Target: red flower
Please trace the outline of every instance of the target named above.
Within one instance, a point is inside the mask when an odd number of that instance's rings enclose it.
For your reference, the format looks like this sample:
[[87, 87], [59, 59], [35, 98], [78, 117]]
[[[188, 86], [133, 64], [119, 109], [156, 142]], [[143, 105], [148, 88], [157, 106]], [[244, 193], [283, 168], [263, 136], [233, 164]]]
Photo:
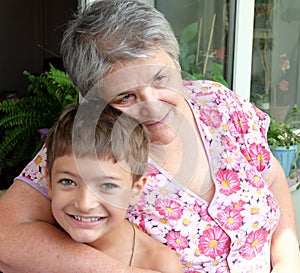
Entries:
[[219, 112], [220, 111], [215, 110], [203, 109], [200, 112], [200, 117], [203, 122], [207, 125], [212, 126], [210, 127], [216, 128], [220, 127], [221, 123], [221, 116]]
[[182, 214], [182, 209], [180, 205], [176, 202], [172, 200], [164, 200], [158, 199], [160, 200], [156, 200], [155, 205], [156, 210], [160, 213], [159, 214], [163, 216], [167, 219], [173, 220], [177, 220], [181, 218]]
[[171, 231], [167, 234], [166, 241], [167, 239], [167, 244], [170, 248], [175, 249], [185, 249], [188, 245], [188, 240], [178, 232]]
[[219, 214], [218, 212], [218, 218], [220, 222], [226, 229], [231, 230], [238, 230], [242, 225], [243, 218], [240, 214], [240, 211], [236, 210], [231, 207], [226, 207], [224, 211], [223, 209]]
[[243, 134], [247, 132], [249, 128], [249, 126], [247, 122], [248, 121], [247, 119], [242, 112], [237, 111], [232, 114], [232, 120], [234, 125], [236, 129], [239, 133]]
[[227, 236], [222, 229], [216, 226], [214, 227], [204, 231], [203, 235], [201, 237], [198, 245], [199, 249], [203, 254], [212, 258], [216, 258], [216, 257], [228, 252], [229, 248], [229, 241]]
[[289, 60], [282, 60], [281, 65], [280, 67], [282, 71], [285, 71], [289, 69], [290, 68], [290, 64]]
[[250, 233], [246, 240], [246, 241], [242, 247], [241, 248], [241, 255], [246, 259], [251, 259], [255, 257], [256, 255], [260, 253], [263, 247], [266, 242], [266, 240], [268, 233], [266, 230], [262, 229], [255, 231]]
[[251, 161], [257, 169], [259, 171], [264, 171], [267, 166], [270, 160], [270, 153], [261, 145], [254, 143], [253, 142], [250, 146], [250, 147], [248, 150], [249, 154], [247, 155], [251, 158], [248, 159], [251, 160]]
[[289, 86], [289, 82], [285, 80], [282, 80], [279, 84], [279, 89], [283, 91], [287, 91]]
[[239, 190], [240, 188], [240, 181], [238, 176], [237, 173], [231, 170], [219, 170], [216, 176], [217, 181], [220, 183], [220, 192], [226, 195], [229, 195]]

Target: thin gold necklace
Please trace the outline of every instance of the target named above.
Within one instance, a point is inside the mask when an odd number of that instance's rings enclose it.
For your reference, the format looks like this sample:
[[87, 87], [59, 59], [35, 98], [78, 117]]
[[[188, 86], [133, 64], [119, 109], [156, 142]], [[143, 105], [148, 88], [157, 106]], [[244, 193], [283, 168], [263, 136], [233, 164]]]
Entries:
[[129, 264], [130, 267], [132, 264], [133, 257], [134, 255], [135, 247], [136, 241], [135, 243], [136, 239], [136, 233], [135, 229], [134, 224], [130, 222], [131, 225], [133, 230], [133, 241], [132, 246], [130, 259]]

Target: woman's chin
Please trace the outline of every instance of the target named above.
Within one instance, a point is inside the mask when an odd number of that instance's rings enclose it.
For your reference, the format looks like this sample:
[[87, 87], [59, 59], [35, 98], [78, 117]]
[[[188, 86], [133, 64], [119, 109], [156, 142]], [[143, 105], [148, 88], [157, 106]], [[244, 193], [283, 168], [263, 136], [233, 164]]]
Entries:
[[171, 128], [170, 127], [165, 125], [166, 126], [161, 126], [160, 128], [156, 130], [150, 129], [149, 130], [150, 135], [151, 143], [157, 145], [167, 145], [169, 144], [176, 139], [177, 135], [175, 131]]

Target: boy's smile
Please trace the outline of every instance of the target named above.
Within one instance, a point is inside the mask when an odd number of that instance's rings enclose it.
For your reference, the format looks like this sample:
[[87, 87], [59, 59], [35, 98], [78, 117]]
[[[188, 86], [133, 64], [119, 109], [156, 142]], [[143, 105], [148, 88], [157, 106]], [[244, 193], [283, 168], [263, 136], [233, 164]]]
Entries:
[[129, 204], [137, 202], [136, 198], [140, 193], [144, 185], [145, 177], [133, 184], [132, 175], [119, 164], [111, 159], [76, 158], [72, 155], [59, 156], [54, 162], [51, 174], [51, 180], [49, 193], [52, 198], [52, 206], [53, 214], [58, 222], [70, 235], [75, 240], [81, 242], [90, 243], [95, 241], [115, 229], [123, 223]]

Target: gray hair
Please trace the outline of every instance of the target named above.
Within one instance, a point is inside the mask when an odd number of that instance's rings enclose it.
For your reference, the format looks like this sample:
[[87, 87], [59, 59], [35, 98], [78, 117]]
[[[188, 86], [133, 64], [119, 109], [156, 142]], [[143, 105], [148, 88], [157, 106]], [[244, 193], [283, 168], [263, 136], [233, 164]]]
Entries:
[[179, 47], [175, 36], [168, 22], [162, 14], [148, 5], [135, 0], [100, 0], [93, 3], [82, 12], [77, 14], [74, 19], [70, 21], [63, 38], [61, 46], [61, 53], [66, 71], [82, 96], [85, 96], [89, 90], [96, 86], [107, 73], [112, 70], [115, 64], [138, 59], [147, 59], [151, 58], [151, 53], [160, 48], [164, 49], [171, 57], [178, 64]]

